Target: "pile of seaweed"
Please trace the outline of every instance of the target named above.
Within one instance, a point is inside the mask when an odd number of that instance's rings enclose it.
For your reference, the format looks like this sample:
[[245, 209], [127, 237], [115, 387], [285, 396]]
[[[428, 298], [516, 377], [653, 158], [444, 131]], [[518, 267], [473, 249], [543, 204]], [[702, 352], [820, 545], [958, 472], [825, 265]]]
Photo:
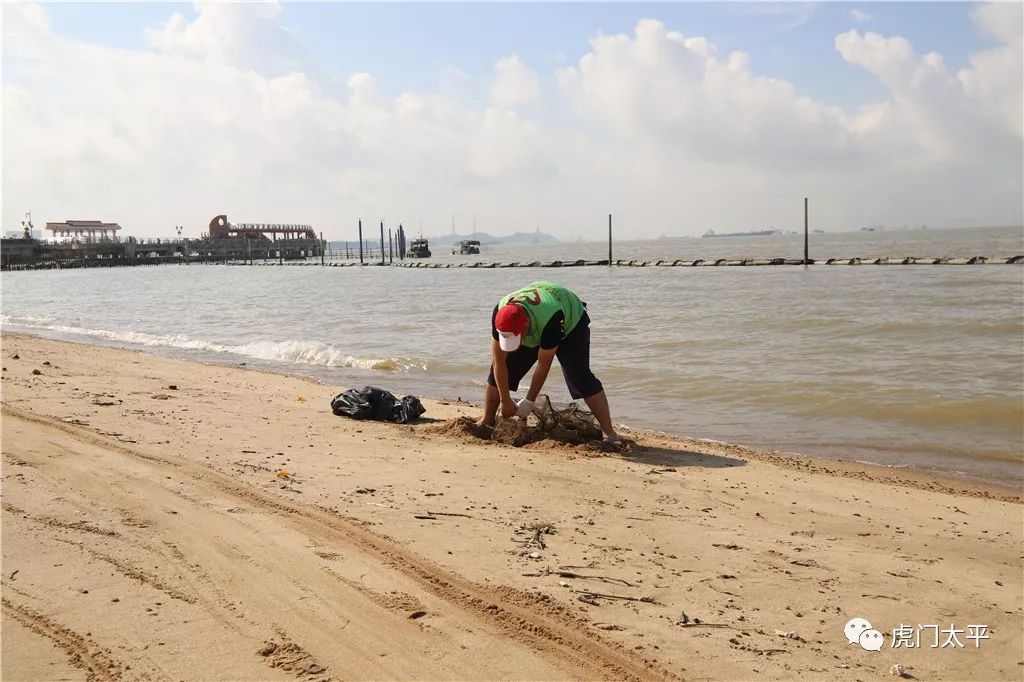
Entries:
[[471, 417], [462, 417], [445, 423], [437, 430], [448, 435], [469, 436], [516, 447], [523, 447], [547, 441], [569, 445], [590, 445], [600, 450], [602, 434], [598, 421], [592, 413], [580, 408], [575, 402], [563, 407], [554, 407], [547, 395], [540, 395], [536, 401], [533, 412], [525, 419], [515, 417], [508, 419], [499, 419], [493, 428], [478, 426]]

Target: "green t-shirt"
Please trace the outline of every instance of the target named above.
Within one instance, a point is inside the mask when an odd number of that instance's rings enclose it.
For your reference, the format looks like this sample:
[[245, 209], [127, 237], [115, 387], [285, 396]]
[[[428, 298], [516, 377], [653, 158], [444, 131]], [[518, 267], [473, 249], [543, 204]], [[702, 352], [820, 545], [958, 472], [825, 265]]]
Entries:
[[583, 317], [584, 309], [582, 301], [569, 289], [549, 281], [536, 281], [502, 298], [499, 303], [499, 308], [513, 301], [522, 306], [530, 319], [530, 328], [528, 333], [523, 336], [522, 345], [529, 347], [540, 347], [542, 331], [550, 320], [561, 311], [564, 318], [561, 338], [571, 333]]

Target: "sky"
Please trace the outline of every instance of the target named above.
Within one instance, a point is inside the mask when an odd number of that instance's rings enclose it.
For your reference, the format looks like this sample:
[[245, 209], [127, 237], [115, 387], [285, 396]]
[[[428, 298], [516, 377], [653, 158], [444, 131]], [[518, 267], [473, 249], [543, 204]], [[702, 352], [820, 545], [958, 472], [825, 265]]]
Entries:
[[436, 234], [477, 229], [497, 235], [539, 229], [564, 239], [601, 238], [611, 212], [621, 239], [802, 226], [804, 196], [809, 197], [813, 227], [837, 232], [874, 224], [940, 227], [1023, 224], [1024, 19], [1020, 2], [1004, 3], [721, 3], [401, 4], [280, 3], [3, 3], [2, 227], [15, 230], [28, 210], [37, 224], [72, 218], [117, 221], [133, 236], [201, 235], [212, 217], [225, 212], [233, 222], [310, 223], [328, 239], [351, 239], [359, 219]]

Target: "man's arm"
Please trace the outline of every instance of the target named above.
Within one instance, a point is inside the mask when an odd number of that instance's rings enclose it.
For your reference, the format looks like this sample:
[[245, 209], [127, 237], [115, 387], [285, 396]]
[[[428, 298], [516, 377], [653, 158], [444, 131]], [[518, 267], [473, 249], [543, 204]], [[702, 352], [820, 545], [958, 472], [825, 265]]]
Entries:
[[530, 387], [526, 397], [529, 401], [535, 402], [545, 382], [557, 350], [557, 348], [545, 349], [543, 348], [538, 351], [538, 362], [533, 374]]
[[551, 318], [542, 331], [540, 348], [538, 352], [538, 362], [532, 378], [530, 388], [527, 394], [527, 400], [532, 402], [536, 400], [546, 380], [558, 347], [563, 338], [564, 320], [564, 314], [560, 311]]
[[506, 360], [509, 353], [502, 350], [497, 340], [492, 339], [491, 349], [492, 351], [492, 364], [494, 377], [500, 400], [501, 414], [503, 418], [508, 418], [516, 414], [517, 410], [517, 405], [512, 399], [509, 392]]

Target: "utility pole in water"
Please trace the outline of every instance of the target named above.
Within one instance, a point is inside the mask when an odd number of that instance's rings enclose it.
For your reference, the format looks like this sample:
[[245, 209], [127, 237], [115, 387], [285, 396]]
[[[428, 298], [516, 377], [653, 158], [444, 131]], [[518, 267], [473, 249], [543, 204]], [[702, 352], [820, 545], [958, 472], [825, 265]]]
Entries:
[[613, 265], [612, 264], [612, 214], [608, 214], [608, 256], [609, 266]]
[[804, 203], [805, 213], [805, 229], [804, 252], [804, 264], [806, 267], [809, 263], [809, 248], [808, 227], [809, 223], [808, 216], [808, 198], [805, 197]]

